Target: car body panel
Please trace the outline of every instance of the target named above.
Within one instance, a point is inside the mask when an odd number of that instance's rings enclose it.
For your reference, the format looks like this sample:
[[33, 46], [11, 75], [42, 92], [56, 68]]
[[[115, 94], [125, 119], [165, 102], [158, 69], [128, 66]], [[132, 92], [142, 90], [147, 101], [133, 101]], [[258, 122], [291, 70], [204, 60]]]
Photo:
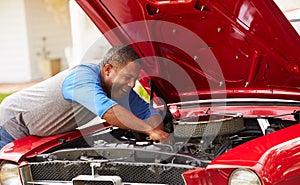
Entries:
[[27, 158], [33, 157], [46, 151], [60, 145], [65, 143], [95, 132], [111, 127], [112, 126], [105, 122], [100, 124], [99, 124], [88, 127], [81, 130], [77, 130], [57, 135], [47, 137], [27, 136], [23, 138], [14, 141], [10, 143], [3, 147], [0, 151], [0, 160], [7, 160], [19, 163], [23, 161]]
[[[299, 61], [300, 45], [299, 36], [272, 0], [263, 1], [257, 0], [195, 1], [197, 0], [175, 1], [129, 0], [125, 1], [93, 0], [88, 1], [78, 0], [79, 4], [113, 45], [117, 45], [121, 43], [134, 45], [139, 53], [146, 58], [144, 64], [144, 72], [140, 80], [145, 87], [149, 89], [147, 82], [152, 81], [168, 103], [199, 99], [227, 97], [227, 98], [240, 97], [258, 97], [281, 98], [299, 100], [299, 87], [300, 65]], [[194, 84], [187, 87], [183, 84]], [[167, 92], [172, 95], [163, 94]]]
[[[216, 162], [219, 165], [230, 165], [237, 166], [238, 164], [250, 162], [251, 163], [254, 161], [265, 165], [268, 159], [274, 160], [272, 158], [274, 152], [280, 153], [281, 151], [285, 151], [285, 149], [289, 147], [293, 148], [298, 145], [300, 140], [298, 130], [300, 129], [300, 125], [296, 125], [267, 135], [248, 142], [246, 145], [241, 145], [225, 153], [221, 156], [215, 159], [210, 165], [211, 166], [215, 165]], [[284, 155], [282, 159], [288, 157], [288, 155]], [[247, 151], [251, 150], [251, 156]]]
[[206, 184], [203, 182], [210, 182], [207, 184], [226, 184], [230, 174], [234, 169], [239, 168], [250, 169], [254, 171], [262, 178], [264, 185], [283, 184], [293, 184], [300, 180], [300, 169], [299, 165], [300, 157], [300, 140], [299, 133], [300, 125], [295, 125], [280, 131], [273, 133], [267, 135], [248, 142], [233, 149], [228, 151], [212, 161], [205, 169], [199, 169], [191, 170], [183, 174], [187, 181], [191, 184]]
[[0, 159], [5, 160], [9, 160], [15, 162], [20, 162], [24, 160], [24, 158], [34, 156], [48, 150], [65, 142], [72, 140], [81, 136], [80, 132], [79, 131], [76, 131], [72, 132], [43, 138], [35, 136], [29, 136], [19, 139], [8, 144], [4, 147], [3, 148], [0, 153]]

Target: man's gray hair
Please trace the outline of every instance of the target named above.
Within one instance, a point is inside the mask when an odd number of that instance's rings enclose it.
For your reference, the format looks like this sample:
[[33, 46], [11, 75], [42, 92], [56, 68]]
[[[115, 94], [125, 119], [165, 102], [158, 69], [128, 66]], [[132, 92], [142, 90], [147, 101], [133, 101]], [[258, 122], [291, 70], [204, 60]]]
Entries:
[[140, 57], [137, 54], [134, 49], [129, 46], [114, 46], [108, 50], [104, 56], [103, 60], [100, 63], [101, 67], [102, 67], [107, 64], [110, 64], [116, 67], [124, 66], [129, 62], [134, 62], [141, 63]]

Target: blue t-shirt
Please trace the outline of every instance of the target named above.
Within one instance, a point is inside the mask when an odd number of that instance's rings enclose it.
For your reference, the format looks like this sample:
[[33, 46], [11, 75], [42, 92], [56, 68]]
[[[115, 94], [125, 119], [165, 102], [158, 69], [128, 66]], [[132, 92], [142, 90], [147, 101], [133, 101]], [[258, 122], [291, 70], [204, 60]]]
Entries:
[[93, 64], [81, 64], [73, 69], [71, 73], [67, 75], [63, 83], [62, 88], [62, 94], [64, 98], [68, 101], [72, 102], [76, 102], [82, 105], [88, 109], [96, 115], [102, 118], [105, 112], [117, 104], [122, 106], [144, 121], [154, 114], [158, 114], [155, 109], [142, 99], [133, 89], [127, 94], [119, 100], [114, 100], [109, 98], [102, 88], [101, 83], [100, 66]]

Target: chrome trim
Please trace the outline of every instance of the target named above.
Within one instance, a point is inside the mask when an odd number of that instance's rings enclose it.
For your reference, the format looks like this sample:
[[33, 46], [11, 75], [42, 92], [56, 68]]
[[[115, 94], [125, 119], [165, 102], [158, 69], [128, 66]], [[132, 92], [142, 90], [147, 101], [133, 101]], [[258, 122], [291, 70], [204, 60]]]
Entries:
[[[32, 182], [27, 182], [28, 185], [75, 185], [72, 182], [68, 181], [30, 181]], [[166, 184], [157, 184], [141, 183], [136, 183], [124, 182], [120, 185], [168, 185]]]
[[27, 182], [27, 184], [40, 185], [73, 185], [73, 183], [69, 181], [30, 181], [32, 182]]
[[[293, 100], [277, 99], [256, 98], [255, 98], [230, 98], [226, 99], [213, 99], [201, 100], [189, 101], [174, 103], [167, 104], [168, 106], [173, 105], [184, 105], [199, 104], [216, 103], [231, 103], [248, 102], [257, 102], [262, 103], [264, 102], [269, 103], [273, 102], [282, 103], [300, 103], [300, 101]], [[156, 106], [154, 105], [155, 108], [160, 108], [164, 106], [165, 105], [160, 105]]]
[[82, 185], [86, 184], [83, 182], [112, 182], [113, 184], [114, 185], [122, 185], [122, 179], [118, 176], [114, 176], [106, 175], [108, 176], [92, 175], [80, 175], [72, 179], [73, 185]]

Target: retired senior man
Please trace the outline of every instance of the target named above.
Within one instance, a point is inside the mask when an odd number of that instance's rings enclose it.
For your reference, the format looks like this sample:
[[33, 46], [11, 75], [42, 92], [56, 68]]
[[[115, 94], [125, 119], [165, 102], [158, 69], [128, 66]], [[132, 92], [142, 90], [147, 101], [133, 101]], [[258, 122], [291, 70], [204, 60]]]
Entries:
[[34, 135], [42, 137], [58, 134], [73, 130], [91, 120], [96, 116], [103, 118], [111, 125], [124, 129], [128, 129], [140, 132], [149, 136], [153, 140], [163, 141], [170, 135], [162, 130], [162, 118], [158, 113], [133, 90], [141, 69], [141, 61], [135, 51], [130, 46], [117, 46], [111, 48], [106, 54], [99, 65], [93, 64], [81, 64], [71, 69], [65, 70], [50, 78], [28, 88], [15, 93], [4, 99], [0, 106], [0, 148], [13, 140], [30, 135]]

